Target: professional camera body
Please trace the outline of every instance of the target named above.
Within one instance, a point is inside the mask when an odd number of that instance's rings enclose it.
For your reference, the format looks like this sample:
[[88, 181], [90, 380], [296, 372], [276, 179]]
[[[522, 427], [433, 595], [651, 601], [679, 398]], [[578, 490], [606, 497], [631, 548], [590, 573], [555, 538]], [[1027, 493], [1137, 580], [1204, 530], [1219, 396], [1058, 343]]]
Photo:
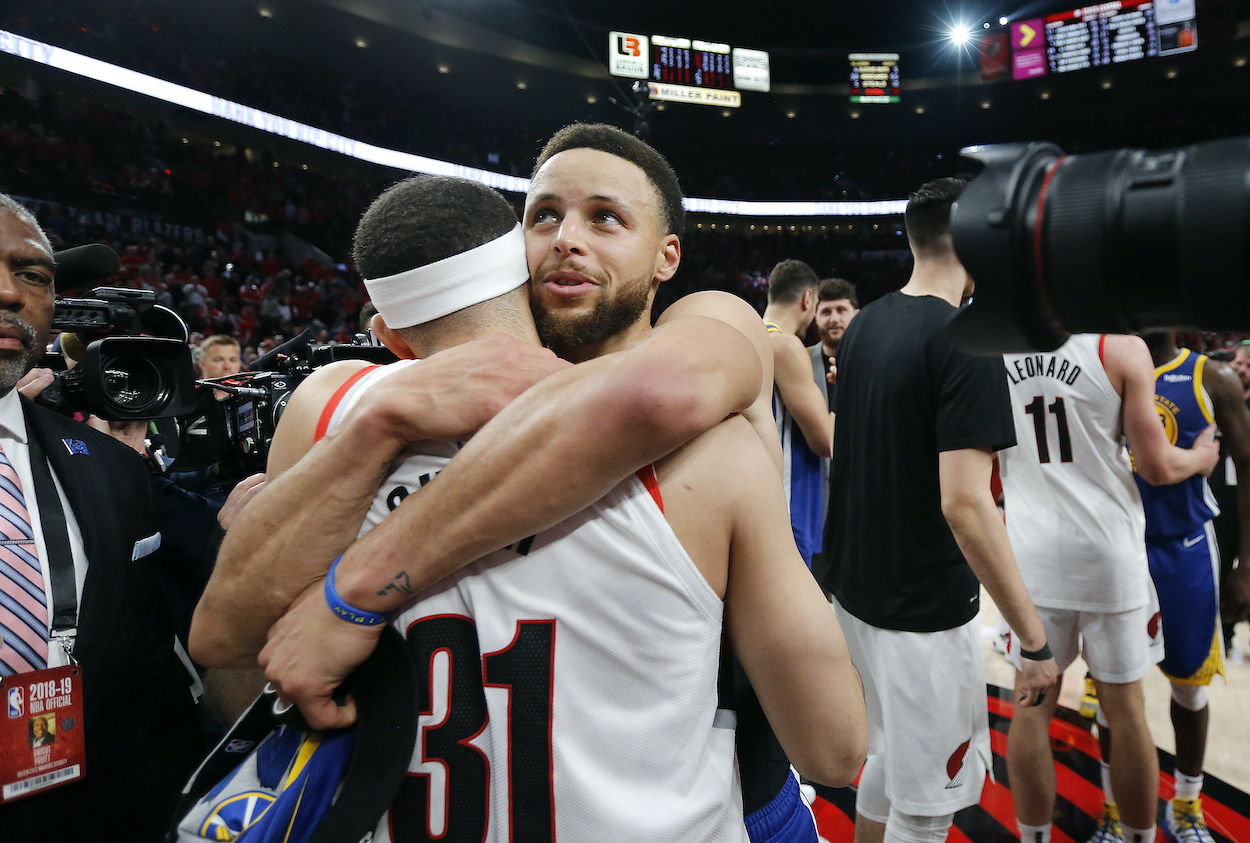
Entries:
[[221, 479], [239, 478], [265, 470], [270, 444], [279, 421], [293, 392], [315, 369], [332, 362], [351, 359], [383, 364], [396, 361], [396, 356], [385, 348], [369, 345], [362, 335], [351, 345], [315, 346], [313, 332], [308, 330], [256, 360], [249, 372], [197, 381], [205, 395], [212, 396], [215, 389], [227, 394], [223, 400], [201, 398], [194, 414], [179, 420], [182, 434], [178, 458], [172, 466], [173, 471], [192, 470], [215, 464]]
[[958, 257], [976, 283], [974, 302], [954, 319], [948, 331], [954, 344], [974, 354], [1055, 350], [1073, 332], [1133, 333], [1153, 329], [1250, 330], [1250, 137], [1239, 137], [1160, 151], [1128, 149], [1070, 156], [1048, 143], [1022, 143], [969, 147], [961, 154], [985, 166], [953, 206], [950, 229]]
[[79, 412], [111, 420], [142, 420], [171, 417], [192, 412], [195, 406], [195, 375], [185, 324], [177, 314], [156, 302], [154, 291], [123, 288], [98, 287], [91, 291], [91, 298], [64, 298], [56, 301], [52, 328], [60, 330], [62, 354], [78, 362], [77, 367], [56, 373], [54, 382], [37, 397], [36, 402], [67, 415]]

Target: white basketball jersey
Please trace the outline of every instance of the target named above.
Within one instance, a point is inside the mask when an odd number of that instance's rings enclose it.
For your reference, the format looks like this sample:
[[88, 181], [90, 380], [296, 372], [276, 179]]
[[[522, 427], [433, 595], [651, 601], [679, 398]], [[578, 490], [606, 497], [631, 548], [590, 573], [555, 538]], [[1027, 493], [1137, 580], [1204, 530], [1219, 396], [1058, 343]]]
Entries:
[[[393, 621], [405, 636], [420, 677], [424, 698], [417, 743], [403, 791], [376, 829], [375, 840], [511, 841], [524, 842], [746, 841], [735, 765], [733, 727], [717, 715], [717, 684], [723, 604], [682, 547], [645, 482], [633, 476], [580, 514], [538, 535], [485, 557], [427, 591]], [[379, 490], [361, 533], [377, 525], [402, 499], [430, 481], [457, 449], [449, 443], [421, 442], [404, 451]], [[410, 361], [372, 370], [346, 392], [329, 422], [332, 428], [371, 385]]]
[[1025, 583], [1035, 605], [1068, 610], [1117, 612], [1137, 608], [1148, 601], [1148, 574], [1144, 535], [1144, 515], [1127, 450], [1121, 441], [1121, 399], [1108, 378], [1101, 359], [1102, 334], [1074, 335], [1055, 352], [1005, 355], [1018, 445], [999, 453], [1009, 538]]

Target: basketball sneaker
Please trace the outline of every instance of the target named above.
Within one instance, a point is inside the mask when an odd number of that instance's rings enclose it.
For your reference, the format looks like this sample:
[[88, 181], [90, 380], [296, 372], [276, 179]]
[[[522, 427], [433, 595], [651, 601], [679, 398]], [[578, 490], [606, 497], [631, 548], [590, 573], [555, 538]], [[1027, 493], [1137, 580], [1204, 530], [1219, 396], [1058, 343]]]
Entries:
[[1092, 836], [1088, 838], [1087, 843], [1123, 843], [1123, 837], [1120, 819], [1117, 806], [1109, 803], [1104, 803], [1104, 811], [1098, 822], [1097, 828]]
[[1085, 690], [1078, 711], [1079, 715], [1083, 718], [1092, 719], [1096, 716], [1099, 705], [1095, 684], [1091, 676], [1087, 674], [1085, 678]]
[[1171, 810], [1165, 812], [1165, 828], [1170, 839], [1176, 843], [1214, 843], [1214, 839], [1204, 820], [1201, 805], [1201, 796], [1191, 800], [1173, 799], [1171, 803]]

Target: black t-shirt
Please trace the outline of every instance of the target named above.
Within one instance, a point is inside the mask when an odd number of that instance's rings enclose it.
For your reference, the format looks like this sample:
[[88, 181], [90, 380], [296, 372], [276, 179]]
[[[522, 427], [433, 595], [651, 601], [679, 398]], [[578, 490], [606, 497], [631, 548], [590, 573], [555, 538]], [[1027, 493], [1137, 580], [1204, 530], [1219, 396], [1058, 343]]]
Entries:
[[834, 454], [831, 468], [830, 509], [826, 525], [825, 549], [831, 562], [824, 583], [845, 609], [868, 624], [889, 629], [926, 632], [956, 627], [974, 618], [979, 608], [979, 586], [941, 511], [938, 460], [941, 451], [980, 447], [996, 450], [1016, 444], [1004, 366], [1001, 357], [974, 357], [952, 348], [943, 329], [958, 310], [940, 298], [893, 293], [864, 308], [851, 323], [839, 347]]

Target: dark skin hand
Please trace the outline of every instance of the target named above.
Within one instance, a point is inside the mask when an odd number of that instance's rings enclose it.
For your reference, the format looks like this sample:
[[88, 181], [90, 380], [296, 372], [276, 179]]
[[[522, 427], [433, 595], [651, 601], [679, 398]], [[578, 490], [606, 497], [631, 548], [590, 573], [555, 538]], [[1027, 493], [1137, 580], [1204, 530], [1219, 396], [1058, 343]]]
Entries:
[[[1237, 502], [1239, 518], [1243, 525], [1250, 525], [1250, 412], [1244, 400], [1239, 379], [1231, 369], [1213, 360], [1206, 364], [1204, 383], [1213, 405], [1215, 419], [1221, 434], [1224, 452], [1232, 459], [1238, 478], [1247, 480], [1237, 484]], [[1238, 567], [1229, 574], [1221, 596], [1221, 613], [1225, 622], [1230, 623], [1245, 619], [1250, 613], [1250, 526], [1241, 530]]]

